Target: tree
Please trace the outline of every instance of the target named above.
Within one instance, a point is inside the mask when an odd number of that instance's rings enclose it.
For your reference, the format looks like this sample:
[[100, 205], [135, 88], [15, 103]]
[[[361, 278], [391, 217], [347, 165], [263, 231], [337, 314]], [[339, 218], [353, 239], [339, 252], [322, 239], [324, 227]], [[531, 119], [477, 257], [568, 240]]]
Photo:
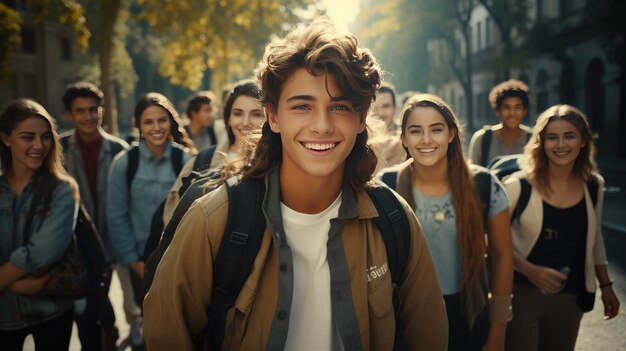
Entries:
[[[75, 34], [75, 44], [81, 52], [85, 52], [89, 45], [90, 32], [85, 23], [84, 9], [78, 2], [73, 0], [43, 1], [29, 0], [27, 3], [32, 13], [34, 23], [38, 26], [46, 19], [57, 21], [72, 28]], [[17, 49], [21, 44], [21, 39], [20, 35], [23, 23], [22, 18], [24, 14], [7, 6], [3, 3], [0, 3], [0, 80], [4, 79], [11, 68], [8, 63], [9, 53]]]
[[506, 80], [510, 78], [510, 67], [515, 64], [513, 59], [513, 55], [516, 48], [515, 41], [516, 37], [522, 38], [528, 29], [528, 23], [530, 23], [529, 14], [529, 4], [528, 0], [477, 0], [487, 11], [492, 19], [498, 31], [502, 47], [502, 51], [498, 61], [497, 67], [501, 72], [501, 80]]
[[118, 93], [122, 98], [128, 96], [134, 91], [138, 78], [133, 66], [132, 60], [126, 48], [126, 43], [131, 20], [129, 0], [102, 0], [95, 2], [85, 2], [85, 6], [88, 10], [88, 23], [91, 30], [94, 34], [92, 45], [94, 59], [92, 63], [82, 68], [80, 74], [83, 79], [91, 81], [100, 86], [105, 95], [104, 106], [103, 126], [111, 133], [118, 134], [117, 102]]
[[385, 71], [385, 80], [394, 83], [398, 91], [419, 90], [423, 91], [427, 89], [430, 74], [427, 47], [427, 39], [424, 24], [425, 17], [422, 2], [406, 0], [391, 0], [387, 1], [372, 0], [362, 3], [361, 10], [357, 17], [357, 21], [350, 28], [364, 45], [370, 48], [381, 64]]
[[139, 18], [146, 21], [159, 34], [164, 35], [164, 46], [160, 51], [161, 63], [159, 69], [161, 74], [169, 78], [171, 82], [194, 90], [200, 88], [204, 71], [211, 70], [211, 85], [218, 88], [230, 83], [233, 76], [250, 76], [263, 50], [264, 45], [274, 34], [287, 29], [293, 24], [302, 21], [296, 10], [305, 8], [313, 2], [309, 0], [256, 0], [252, 1], [240, 0], [223, 1], [219, 0], [192, 0], [183, 2], [173, 1], [164, 2], [157, 0], [137, 0], [141, 7]]

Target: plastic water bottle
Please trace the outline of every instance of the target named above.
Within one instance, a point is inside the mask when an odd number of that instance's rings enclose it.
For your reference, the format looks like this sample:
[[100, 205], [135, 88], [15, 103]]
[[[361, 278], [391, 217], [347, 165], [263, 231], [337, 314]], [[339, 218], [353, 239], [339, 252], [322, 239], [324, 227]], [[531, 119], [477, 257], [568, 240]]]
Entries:
[[[565, 275], [568, 276], [571, 271], [569, 267], [568, 266], [564, 266], [560, 268], [559, 271], [560, 272]], [[566, 279], [562, 281], [560, 287], [553, 293], [558, 293], [562, 291], [565, 287], [567, 282], [567, 276]], [[545, 295], [549, 293], [543, 288], [539, 288], [540, 292]]]

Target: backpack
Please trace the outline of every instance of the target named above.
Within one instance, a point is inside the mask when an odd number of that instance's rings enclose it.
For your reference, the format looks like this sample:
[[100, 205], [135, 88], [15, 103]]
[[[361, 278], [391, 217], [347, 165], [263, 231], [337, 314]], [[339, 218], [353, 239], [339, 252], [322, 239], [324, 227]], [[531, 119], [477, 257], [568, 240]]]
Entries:
[[[164, 228], [163, 216], [166, 199], [159, 206], [152, 217], [149, 234], [147, 239], [143, 254], [143, 259], [145, 263], [150, 256], [151, 253], [158, 247]], [[183, 183], [179, 191], [182, 195], [188, 189], [191, 184], [197, 177], [202, 176], [198, 172], [204, 169], [209, 169], [216, 147], [214, 145], [198, 153], [193, 165], [193, 170], [191, 174], [183, 179]]]
[[516, 172], [521, 170], [521, 161], [525, 154], [513, 154], [511, 155], [507, 155], [495, 157], [489, 164], [487, 167], [493, 175], [502, 181], [512, 174]]
[[[108, 285], [112, 272], [111, 263], [107, 255], [97, 229], [88, 212], [81, 202], [78, 210], [77, 217], [73, 232], [73, 239], [75, 242], [80, 264], [84, 265], [84, 269], [86, 273], [86, 290], [76, 298], [87, 297], [96, 297], [96, 301], [92, 302], [98, 306], [103, 306], [103, 303], [108, 293]], [[32, 201], [31, 207], [25, 220], [25, 237], [30, 234], [33, 217], [37, 207], [40, 202], [35, 200], [35, 198], [44, 199], [41, 201], [47, 201], [48, 197], [43, 193], [50, 194], [41, 188], [35, 195]], [[65, 284], [70, 284], [74, 283], [73, 278], [72, 281], [66, 281]], [[75, 279], [82, 281], [82, 278], [76, 277]], [[70, 245], [74, 245], [73, 241]]]
[[[224, 327], [226, 312], [233, 306], [240, 291], [248, 277], [259, 249], [266, 226], [264, 214], [260, 210], [265, 193], [265, 187], [263, 180], [247, 179], [232, 185], [230, 180], [226, 183], [229, 201], [228, 208], [228, 216], [222, 240], [214, 262], [212, 300], [207, 309], [208, 321], [195, 342], [196, 349], [220, 349], [224, 338]], [[397, 286], [402, 284], [402, 277], [408, 258], [410, 246], [410, 225], [403, 207], [389, 188], [382, 186], [374, 188], [367, 188], [367, 192], [381, 215], [373, 220], [384, 240], [386, 249], [389, 268], [394, 286], [393, 301], [397, 327], [394, 344], [394, 350], [408, 350], [404, 336], [401, 321], [399, 317], [400, 301]], [[219, 175], [210, 171], [205, 177], [197, 179], [184, 194], [165, 229], [158, 247], [146, 261], [145, 288], [148, 292], [158, 264], [173, 238], [177, 226], [189, 207], [198, 198], [216, 188], [206, 188], [206, 181]]]
[[[488, 159], [488, 155], [490, 150], [490, 146], [493, 133], [492, 126], [490, 125], [484, 125], [483, 128], [485, 132], [481, 141], [481, 156], [480, 165], [488, 168], [492, 168], [490, 166], [502, 156], [498, 156], [491, 160]], [[530, 139], [531, 135], [529, 132], [526, 136], [527, 141]]]
[[[213, 146], [217, 144], [217, 140], [214, 129], [214, 125], [212, 122], [212, 124], [205, 128], [205, 132], [208, 136], [210, 140], [210, 145]], [[191, 130], [189, 127], [189, 125], [185, 125], [184, 128], [186, 131], [189, 137], [193, 136], [192, 135]]]

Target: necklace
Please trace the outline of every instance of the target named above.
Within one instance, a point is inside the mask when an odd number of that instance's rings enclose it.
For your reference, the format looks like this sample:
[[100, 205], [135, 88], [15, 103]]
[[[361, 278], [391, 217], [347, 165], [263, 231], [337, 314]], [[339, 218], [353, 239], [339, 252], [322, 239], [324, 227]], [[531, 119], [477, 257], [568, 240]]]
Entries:
[[444, 220], [445, 218], [444, 212], [440, 210], [436, 212], [434, 216], [435, 221], [440, 222]]

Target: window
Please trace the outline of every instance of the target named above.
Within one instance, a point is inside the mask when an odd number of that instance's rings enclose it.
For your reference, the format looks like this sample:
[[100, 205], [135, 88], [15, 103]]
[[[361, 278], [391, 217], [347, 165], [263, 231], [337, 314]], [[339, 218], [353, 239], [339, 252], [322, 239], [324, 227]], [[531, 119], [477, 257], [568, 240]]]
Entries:
[[66, 38], [62, 38], [61, 41], [61, 56], [62, 60], [69, 61], [73, 60], [72, 59], [72, 44], [70, 40]]
[[36, 54], [36, 41], [35, 34], [34, 30], [26, 28], [22, 28], [21, 36], [22, 42], [21, 47], [21, 51], [24, 53], [32, 54]]

